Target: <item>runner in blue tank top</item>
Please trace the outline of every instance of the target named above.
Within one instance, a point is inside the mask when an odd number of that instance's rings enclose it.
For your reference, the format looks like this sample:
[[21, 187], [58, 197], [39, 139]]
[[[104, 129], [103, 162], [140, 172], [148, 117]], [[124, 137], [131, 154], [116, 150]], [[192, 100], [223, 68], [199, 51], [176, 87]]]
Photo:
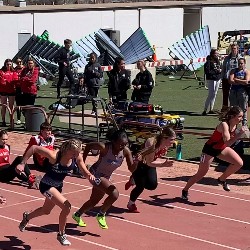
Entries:
[[95, 178], [87, 169], [85, 165], [81, 154], [80, 153], [82, 149], [82, 145], [80, 141], [75, 139], [70, 139], [62, 144], [59, 150], [53, 151], [42, 146], [38, 146], [34, 145], [30, 147], [23, 157], [23, 160], [21, 164], [17, 166], [17, 167], [20, 172], [24, 171], [24, 166], [29, 158], [34, 154], [38, 154], [47, 158], [48, 158], [52, 166], [46, 173], [41, 180], [39, 187], [40, 191], [46, 198], [43, 206], [38, 208], [31, 212], [23, 212], [23, 219], [19, 226], [20, 231], [24, 231], [29, 221], [34, 218], [44, 215], [48, 215], [56, 205], [61, 208], [61, 212], [59, 218], [59, 232], [57, 236], [58, 241], [64, 246], [71, 245], [71, 244], [67, 239], [65, 232], [65, 229], [67, 218], [70, 212], [71, 206], [70, 202], [61, 194], [63, 185], [63, 181], [69, 172], [77, 165], [80, 169], [83, 174], [87, 177], [89, 181], [93, 182]]
[[131, 150], [127, 147], [128, 141], [127, 134], [123, 131], [113, 129], [107, 132], [107, 138], [111, 141], [105, 144], [100, 142], [88, 143], [84, 151], [83, 157], [84, 162], [90, 150], [98, 150], [100, 153], [98, 161], [90, 168], [90, 172], [96, 177], [95, 183], [93, 186], [92, 192], [89, 200], [83, 204], [81, 208], [72, 216], [79, 226], [85, 227], [86, 223], [82, 220], [81, 215], [92, 209], [107, 193], [108, 197], [104, 201], [96, 218], [100, 227], [103, 229], [107, 229], [108, 227], [106, 222], [105, 215], [107, 211], [118, 198], [119, 193], [115, 185], [111, 183], [110, 178], [114, 170], [120, 167], [125, 157], [128, 167], [129, 171], [132, 172], [135, 170], [137, 163], [133, 162]]

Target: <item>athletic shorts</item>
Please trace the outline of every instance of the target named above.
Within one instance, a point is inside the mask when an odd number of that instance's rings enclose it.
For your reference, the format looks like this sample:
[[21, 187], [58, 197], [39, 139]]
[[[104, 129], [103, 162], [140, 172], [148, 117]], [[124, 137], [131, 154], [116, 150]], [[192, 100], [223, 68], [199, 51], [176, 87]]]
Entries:
[[217, 149], [213, 148], [213, 146], [206, 143], [203, 148], [202, 153], [204, 153], [210, 156], [215, 157], [219, 156], [224, 149], [225, 148], [221, 149]]
[[41, 181], [39, 185], [39, 189], [41, 193], [41, 194], [49, 198], [52, 198], [50, 197], [49, 196], [49, 192], [48, 192], [50, 188], [54, 187], [55, 188], [61, 193], [62, 191], [62, 186], [55, 187], [42, 182]]

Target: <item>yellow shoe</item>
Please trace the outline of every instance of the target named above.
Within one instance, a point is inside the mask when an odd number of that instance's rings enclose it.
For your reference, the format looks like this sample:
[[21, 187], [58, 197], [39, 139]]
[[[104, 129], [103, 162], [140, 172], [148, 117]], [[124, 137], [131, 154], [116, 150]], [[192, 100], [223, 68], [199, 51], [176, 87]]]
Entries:
[[82, 227], [86, 227], [87, 225], [82, 219], [80, 216], [76, 216], [75, 212], [72, 216], [73, 219], [77, 222], [78, 226]]
[[97, 214], [96, 218], [99, 225], [102, 229], [108, 229], [108, 226], [106, 222], [105, 215], [99, 214]]

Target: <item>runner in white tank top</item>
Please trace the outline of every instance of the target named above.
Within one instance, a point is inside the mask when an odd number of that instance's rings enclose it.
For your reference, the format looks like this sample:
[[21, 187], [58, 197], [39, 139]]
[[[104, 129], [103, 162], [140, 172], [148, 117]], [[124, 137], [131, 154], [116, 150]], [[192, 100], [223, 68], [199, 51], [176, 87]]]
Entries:
[[89, 200], [83, 204], [81, 208], [72, 216], [79, 226], [85, 227], [86, 225], [84, 221], [82, 220], [81, 215], [92, 209], [107, 193], [108, 197], [104, 201], [96, 218], [100, 227], [103, 229], [107, 229], [108, 227], [106, 222], [105, 215], [107, 211], [118, 198], [119, 193], [116, 187], [111, 183], [110, 178], [114, 170], [120, 167], [125, 157], [130, 172], [134, 171], [136, 167], [136, 162], [134, 163], [132, 158], [132, 154], [130, 150], [127, 146], [128, 142], [127, 134], [123, 131], [113, 129], [107, 132], [107, 137], [111, 142], [105, 144], [100, 142], [88, 143], [85, 148], [83, 156], [84, 162], [87, 157], [88, 153], [92, 150], [98, 150], [100, 154], [98, 161], [91, 167], [90, 172], [97, 178], [93, 186], [92, 192]]

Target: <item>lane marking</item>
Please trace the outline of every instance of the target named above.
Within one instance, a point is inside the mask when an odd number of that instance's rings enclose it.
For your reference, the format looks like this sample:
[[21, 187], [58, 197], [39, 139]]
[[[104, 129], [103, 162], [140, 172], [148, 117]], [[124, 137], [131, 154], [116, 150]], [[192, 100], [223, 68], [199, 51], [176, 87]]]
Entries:
[[[250, 200], [236, 197], [232, 196], [225, 195], [211, 192], [207, 191], [204, 191], [196, 189], [191, 188], [190, 190], [203, 193], [213, 195], [222, 197], [232, 199], [238, 200], [246, 202], [250, 202]], [[179, 186], [177, 185], [171, 184], [160, 182], [158, 182], [158, 184], [167, 185], [165, 186], [170, 186], [182, 189], [184, 188], [183, 186]], [[119, 176], [127, 177], [129, 178], [130, 176], [122, 174], [114, 173], [112, 174]]]
[[[250, 202], [250, 200], [236, 197], [224, 195], [216, 193], [194, 189], [191, 188], [190, 190], [203, 193], [207, 194], [212, 195], [218, 196], [226, 198], [238, 200], [246, 202]], [[157, 183], [160, 184], [174, 187], [183, 189], [183, 187], [176, 185], [160, 182]], [[119, 176], [128, 177], [129, 179], [130, 175], [128, 175], [115, 173], [112, 174]], [[19, 156], [21, 154], [17, 154], [11, 153], [11, 155]], [[123, 170], [119, 170], [117, 171], [126, 172]], [[22, 152], [19, 150], [15, 150], [13, 151], [18, 151]], [[74, 185], [79, 185], [77, 184], [76, 184]]]
[[[111, 218], [122, 221], [132, 224], [137, 225], [155, 230], [183, 237], [195, 240], [206, 243], [222, 247], [230, 249], [238, 250], [240, 249], [236, 248], [228, 246], [211, 241], [205, 240], [195, 237], [179, 233], [156, 227], [155, 227], [140, 223], [124, 219], [121, 219], [110, 215]], [[6, 190], [10, 192], [26, 196], [33, 197], [38, 199], [40, 198], [20, 193], [14, 191]], [[214, 215], [212, 215], [213, 217], [220, 218], [228, 220], [228, 218], [224, 217], [225, 218]], [[188, 211], [197, 212], [197, 211], [189, 209], [187, 209]], [[72, 207], [72, 208], [79, 209], [79, 207], [73, 206]], [[129, 197], [128, 195], [121, 194], [121, 196], [124, 196]], [[0, 217], [5, 218], [9, 218], [1, 215], [0, 215]], [[211, 215], [206, 213], [198, 212], [207, 215]], [[76, 237], [74, 239], [81, 240]], [[0, 188], [0, 190], [5, 190], [5, 189]], [[73, 238], [75, 236], [69, 236]], [[14, 219], [13, 219], [11, 220], [18, 221]], [[249, 223], [244, 222], [244, 223], [249, 224]], [[177, 207], [175, 208], [179, 208], [181, 207]], [[94, 213], [94, 214], [96, 213], [92, 212], [90, 213]], [[231, 220], [235, 221], [234, 219]], [[241, 221], [236, 221], [239, 222]]]
[[0, 207], [0, 209], [13, 207], [16, 206], [25, 204], [35, 201], [43, 199], [41, 198], [36, 198], [38, 199], [34, 199], [27, 201], [16, 203], [10, 205], [4, 204], [4, 205]]
[[[119, 250], [119, 249], [111, 247], [101, 244], [87, 240], [73, 236], [69, 235], [66, 236], [69, 238], [70, 238], [80, 241], [84, 242], [97, 246], [107, 249], [114, 250]], [[46, 228], [38, 225], [29, 223], [30, 226], [42, 228], [44, 230], [48, 232], [50, 232], [54, 234], [58, 234], [52, 230]], [[20, 223], [20, 221], [12, 218], [1, 215], [0, 216], [0, 217], [5, 219]]]
[[241, 249], [233, 247], [218, 243], [211, 241], [206, 240], [191, 236], [179, 233], [172, 231], [167, 230], [156, 227], [151, 226], [143, 224], [128, 220], [115, 217], [111, 217], [114, 219], [118, 220], [132, 224], [143, 227], [151, 229], [162, 232], [178, 236], [201, 242], [206, 243], [220, 247], [221, 247], [234, 250], [241, 250]]

